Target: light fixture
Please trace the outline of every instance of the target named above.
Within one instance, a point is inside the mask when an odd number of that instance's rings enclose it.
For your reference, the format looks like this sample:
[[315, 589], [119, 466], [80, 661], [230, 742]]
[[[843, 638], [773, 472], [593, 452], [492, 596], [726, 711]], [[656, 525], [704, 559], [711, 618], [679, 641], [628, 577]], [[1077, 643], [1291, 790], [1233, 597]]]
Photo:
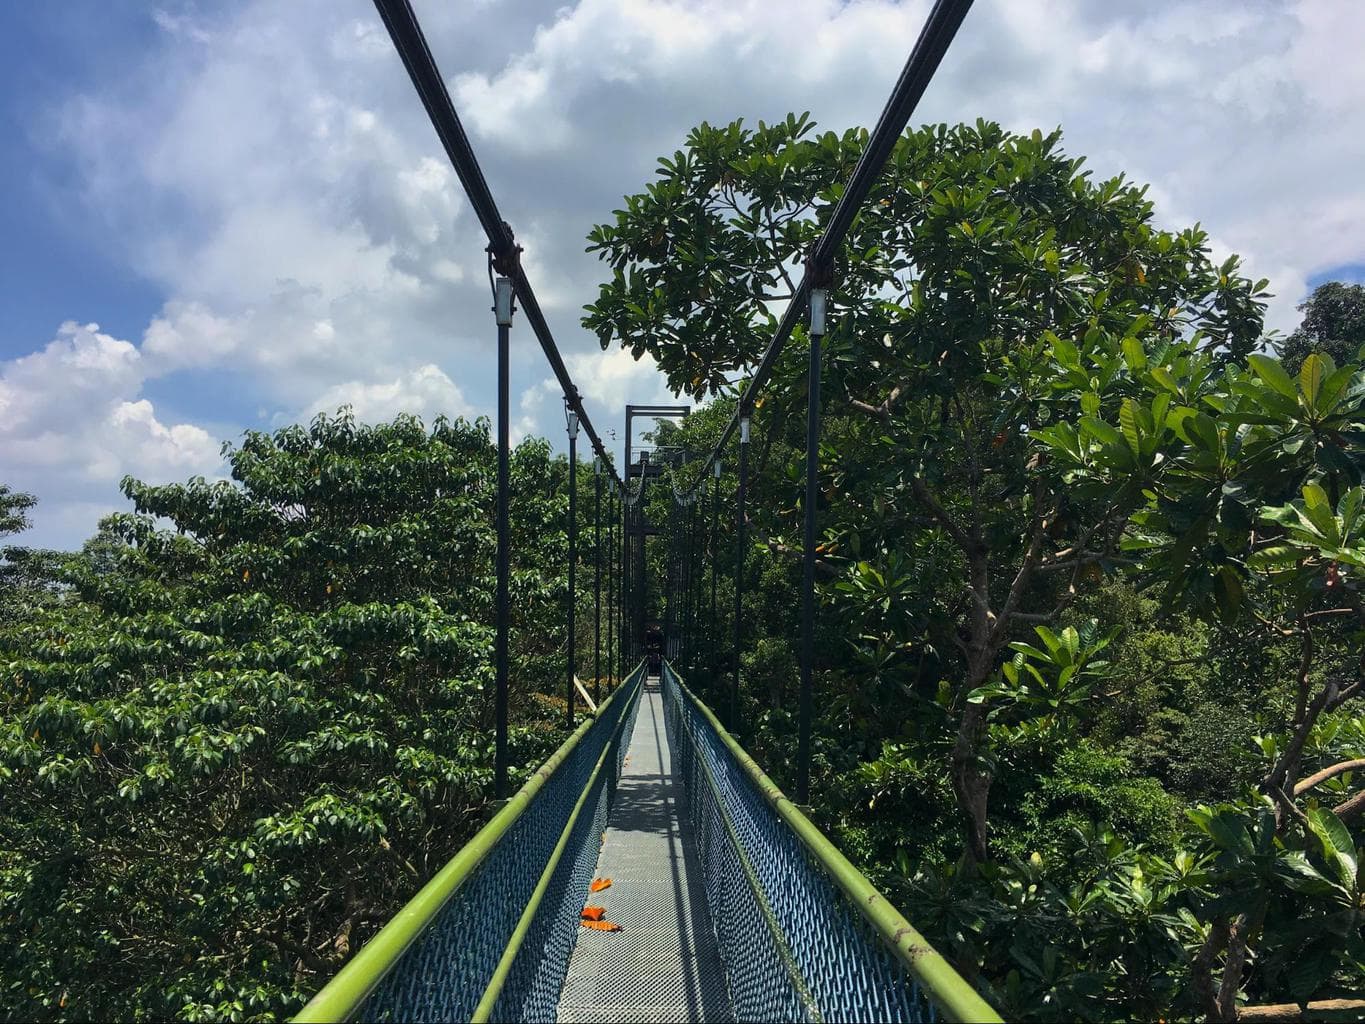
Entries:
[[823, 336], [826, 332], [826, 320], [827, 294], [825, 289], [821, 288], [811, 289], [809, 296], [809, 313], [810, 331], [812, 335]]

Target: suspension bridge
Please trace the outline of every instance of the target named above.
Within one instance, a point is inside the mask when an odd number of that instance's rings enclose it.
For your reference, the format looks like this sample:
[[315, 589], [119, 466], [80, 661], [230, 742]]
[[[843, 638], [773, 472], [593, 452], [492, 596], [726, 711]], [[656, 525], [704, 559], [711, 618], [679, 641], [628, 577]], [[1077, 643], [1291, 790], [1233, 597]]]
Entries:
[[[498, 458], [495, 785], [499, 811], [315, 996], [296, 1021], [999, 1021], [999, 1016], [808, 819], [811, 707], [821, 339], [834, 259], [857, 213], [970, 7], [970, 0], [937, 0], [862, 154], [809, 256], [799, 283], [724, 432], [684, 489], [670, 476], [674, 508], [688, 511], [688, 528], [663, 531], [649, 523], [640, 498], [688, 453], [632, 450], [633, 420], [686, 416], [687, 407], [627, 406], [624, 474], [618, 471], [587, 413], [520, 261], [520, 246], [498, 209], [408, 0], [374, 0], [388, 31], [486, 234], [498, 347]], [[744, 554], [750, 417], [776, 361], [803, 317], [809, 345], [799, 724], [795, 802], [782, 793], [677, 671], [692, 645], [701, 604], [695, 507], [711, 485], [712, 558], [718, 545], [720, 460], [736, 441], [735, 551]], [[565, 691], [569, 727], [586, 710], [566, 741], [515, 793], [509, 793], [507, 738], [509, 580], [509, 344], [516, 311], [530, 324], [563, 391], [569, 442], [569, 610]], [[603, 679], [603, 583], [606, 588], [606, 677], [622, 681], [599, 705], [579, 682], [576, 647], [577, 438], [585, 432], [594, 454], [594, 681]], [[736, 564], [729, 698], [723, 717], [733, 728], [738, 714], [743, 557]], [[668, 546], [666, 580], [647, 578], [649, 539]], [[664, 623], [646, 620], [651, 582], [666, 593]], [[714, 565], [709, 619], [717, 621]]]

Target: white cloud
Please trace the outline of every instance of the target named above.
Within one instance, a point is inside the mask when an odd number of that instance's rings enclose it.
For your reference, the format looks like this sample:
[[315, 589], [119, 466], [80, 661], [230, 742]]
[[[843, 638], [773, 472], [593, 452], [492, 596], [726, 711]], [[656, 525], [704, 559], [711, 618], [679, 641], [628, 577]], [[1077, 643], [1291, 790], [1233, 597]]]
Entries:
[[119, 402], [107, 418], [107, 425], [111, 430], [108, 448], [117, 453], [117, 463], [137, 467], [140, 475], [163, 478], [174, 475], [207, 472], [219, 465], [219, 444], [204, 430], [196, 425], [184, 423], [166, 426], [157, 419], [152, 403], [146, 399]]
[[40, 351], [0, 365], [0, 469], [7, 484], [46, 497], [56, 494], [61, 500], [40, 506], [33, 543], [75, 544], [91, 532], [99, 515], [107, 511], [119, 479], [127, 473], [152, 482], [216, 473], [221, 466], [218, 442], [197, 424], [161, 422], [151, 401], [139, 396], [147, 378], [145, 362], [137, 346], [100, 331], [98, 324], [65, 323], [54, 339]]
[[451, 418], [474, 415], [474, 411], [457, 385], [434, 364], [426, 364], [392, 381], [367, 383], [352, 381], [333, 386], [317, 398], [305, 411], [309, 416], [322, 412], [333, 414], [342, 406], [349, 406], [359, 420], [372, 422], [390, 419], [400, 412], [416, 414], [429, 423], [439, 415]]
[[639, 404], [658, 404], [674, 401], [662, 377], [648, 354], [637, 361], [629, 350], [614, 348], [605, 351], [599, 350], [572, 354], [566, 361], [570, 374], [577, 383], [584, 398], [609, 409], [622, 410], [627, 402]]
[[[52, 472], [32, 483], [63, 530], [99, 501], [83, 487], [136, 464], [181, 475], [208, 458], [204, 437], [246, 413], [196, 409], [197, 424], [164, 424], [141, 388], [192, 383], [203, 393], [229, 370], [246, 407], [274, 423], [349, 401], [361, 416], [493, 412], [493, 335], [481, 232], [382, 27], [366, 0], [257, 1], [207, 14], [154, 14], [164, 42], [129, 58], [129, 73], [64, 101], [53, 145], [69, 154], [77, 194], [67, 196], [95, 244], [164, 291], [140, 345], [76, 326], [5, 368], [0, 387], [0, 478], [49, 458]], [[602, 268], [583, 248], [584, 234], [652, 176], [657, 155], [674, 151], [695, 122], [770, 119], [807, 109], [829, 129], [873, 122], [928, 11], [928, 0], [791, 0], [779, 10], [758, 0], [584, 0], [535, 4], [443, 4], [426, 0], [418, 10], [502, 211], [526, 248], [525, 263], [600, 431], [619, 425], [623, 402], [668, 400], [651, 367], [617, 351], [604, 354], [577, 324], [580, 304], [594, 296]], [[1353, 50], [1365, 31], [1365, 7], [1309, 2], [1230, 6], [1209, 0], [1122, 7], [1071, 0], [978, 0], [925, 97], [915, 121], [995, 119], [1019, 131], [1063, 125], [1069, 152], [1087, 155], [1095, 173], [1149, 181], [1164, 224], [1204, 223], [1222, 250], [1242, 252], [1252, 274], [1273, 278], [1272, 327], [1291, 328], [1310, 275], [1365, 258], [1364, 134], [1348, 130], [1365, 88], [1365, 69]], [[563, 445], [559, 393], [522, 318], [512, 330], [519, 433], [541, 432]]]

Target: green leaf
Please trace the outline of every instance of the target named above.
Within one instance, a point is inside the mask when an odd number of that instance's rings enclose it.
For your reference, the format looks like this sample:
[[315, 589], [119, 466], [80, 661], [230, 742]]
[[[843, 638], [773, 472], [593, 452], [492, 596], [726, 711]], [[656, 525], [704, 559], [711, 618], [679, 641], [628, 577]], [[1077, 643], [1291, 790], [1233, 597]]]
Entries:
[[1261, 380], [1284, 397], [1294, 399], [1299, 398], [1299, 392], [1279, 360], [1260, 354], [1253, 354], [1248, 357], [1248, 363]]
[[1344, 534], [1343, 543], [1357, 538], [1356, 526], [1362, 505], [1365, 500], [1365, 488], [1357, 486], [1350, 489], [1343, 495], [1339, 505], [1339, 513]]
[[1317, 400], [1325, 380], [1336, 370], [1330, 358], [1321, 353], [1313, 352], [1304, 362], [1299, 373], [1299, 383], [1308, 407], [1317, 410]]
[[1104, 445], [1117, 446], [1124, 446], [1124, 437], [1113, 426], [1098, 418], [1087, 416], [1082, 419], [1082, 426], [1094, 437]]
[[1342, 886], [1349, 891], [1354, 891], [1358, 867], [1356, 848], [1349, 832], [1344, 823], [1329, 809], [1318, 807], [1308, 811], [1308, 826], [1321, 843], [1325, 857], [1335, 870]]
[[1139, 407], [1133, 399], [1127, 397], [1121, 405], [1119, 419], [1122, 433], [1134, 455], [1139, 456], [1142, 452], [1143, 433], [1140, 425], [1138, 413]]
[[1323, 488], [1318, 483], [1311, 483], [1303, 486], [1304, 512], [1313, 525], [1327, 542], [1334, 547], [1340, 544], [1341, 538], [1336, 519], [1327, 495]]
[[1293, 850], [1281, 857], [1279, 863], [1285, 882], [1296, 891], [1319, 896], [1328, 896], [1338, 892], [1338, 885], [1322, 874], [1311, 862], [1302, 850]]
[[1210, 417], [1202, 413], [1183, 407], [1175, 410], [1170, 414], [1170, 422], [1177, 435], [1197, 449], [1212, 454], [1218, 454], [1220, 450], [1218, 424]]
[[1304, 553], [1301, 549], [1285, 544], [1277, 544], [1264, 548], [1252, 553], [1248, 558], [1248, 566], [1257, 571], [1265, 571], [1294, 564], [1304, 557]]
[[1219, 569], [1215, 582], [1214, 597], [1224, 621], [1232, 622], [1236, 618], [1241, 608], [1244, 598], [1243, 586], [1239, 575], [1232, 566], [1224, 565]]
[[1330, 977], [1340, 963], [1340, 959], [1336, 952], [1334, 940], [1325, 937], [1309, 944], [1308, 948], [1299, 952], [1285, 974], [1290, 996], [1298, 1002], [1308, 1001]]
[[1178, 397], [1180, 392], [1180, 387], [1168, 368], [1159, 366], [1151, 368], [1150, 372], [1152, 377], [1164, 388], [1173, 395]]
[[1073, 661], [1079, 653], [1080, 645], [1079, 634], [1075, 627], [1069, 626], [1061, 632], [1061, 639]]
[[1046, 626], [1035, 626], [1035, 633], [1042, 639], [1048, 650], [1049, 654], [1054, 657], [1061, 646], [1061, 641], [1053, 631]]
[[1330, 415], [1335, 409], [1344, 391], [1357, 372], [1357, 367], [1346, 365], [1335, 370], [1322, 384], [1318, 398], [1319, 411], [1325, 415]]
[[1131, 372], [1138, 373], [1147, 368], [1147, 356], [1141, 343], [1136, 337], [1128, 336], [1122, 340], [1122, 350], [1125, 362]]
[[1078, 347], [1071, 341], [1060, 337], [1048, 331], [1046, 337], [1051, 343], [1055, 359], [1063, 366], [1069, 369], [1081, 369]]

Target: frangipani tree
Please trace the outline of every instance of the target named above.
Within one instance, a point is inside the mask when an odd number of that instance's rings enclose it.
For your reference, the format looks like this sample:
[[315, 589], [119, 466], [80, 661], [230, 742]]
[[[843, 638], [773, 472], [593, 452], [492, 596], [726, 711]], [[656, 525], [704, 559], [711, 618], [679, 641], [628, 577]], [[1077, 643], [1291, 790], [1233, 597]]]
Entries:
[[[993, 770], [987, 728], [993, 702], [971, 698], [998, 673], [1008, 645], [1030, 627], [1053, 622], [1091, 575], [1114, 567], [1119, 543], [1161, 467], [1171, 408], [1139, 403], [1152, 372], [1182, 358], [1209, 376], [1250, 352], [1260, 334], [1264, 287], [1239, 276], [1236, 258], [1214, 263], [1202, 230], [1161, 230], [1145, 192], [1118, 177], [1097, 182], [1061, 149], [1061, 132], [1017, 135], [982, 121], [974, 126], [931, 126], [904, 135], [854, 226], [837, 265], [824, 375], [826, 429], [822, 460], [822, 554], [840, 565], [846, 586], [826, 588], [827, 613], [855, 620], [859, 663], [932, 695], [943, 679], [951, 730], [951, 771], [971, 855], [988, 858], [988, 802]], [[862, 150], [865, 132], [818, 133], [805, 115], [771, 125], [698, 126], [648, 186], [589, 236], [591, 246], [613, 270], [583, 322], [602, 340], [656, 358], [673, 387], [696, 396], [720, 392], [756, 362], [775, 326], [774, 304], [792, 294], [794, 273]], [[798, 332], [757, 415], [761, 466], [773, 450], [786, 468], [801, 455], [804, 337]], [[769, 538], [796, 534], [799, 516], [788, 499], [755, 513]], [[1108, 462], [1117, 484], [1079, 482], [1067, 446], [1084, 462]]]

